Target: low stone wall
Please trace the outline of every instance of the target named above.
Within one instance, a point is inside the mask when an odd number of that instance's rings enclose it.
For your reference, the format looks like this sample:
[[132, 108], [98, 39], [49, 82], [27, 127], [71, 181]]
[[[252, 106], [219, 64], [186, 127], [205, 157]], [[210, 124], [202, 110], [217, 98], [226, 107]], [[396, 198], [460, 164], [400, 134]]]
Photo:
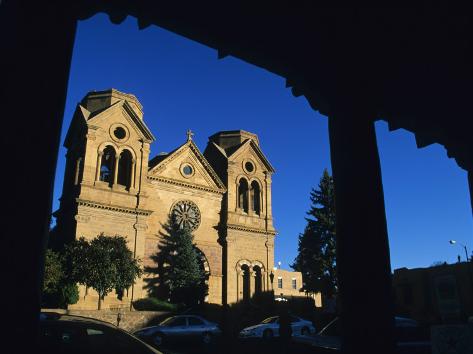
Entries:
[[42, 309], [43, 312], [55, 312], [63, 314], [74, 315], [92, 318], [99, 320], [108, 322], [114, 325], [117, 325], [118, 312], [121, 316], [119, 327], [128, 331], [131, 332], [144, 327], [156, 324], [169, 315], [169, 312], [155, 311], [145, 311], [115, 310], [75, 310], [53, 309]]

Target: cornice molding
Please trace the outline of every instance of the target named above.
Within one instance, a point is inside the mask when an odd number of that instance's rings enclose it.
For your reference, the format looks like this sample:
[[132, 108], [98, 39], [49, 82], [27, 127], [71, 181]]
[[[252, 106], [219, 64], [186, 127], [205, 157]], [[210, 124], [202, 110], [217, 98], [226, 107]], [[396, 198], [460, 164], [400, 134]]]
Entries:
[[148, 176], [148, 180], [151, 181], [156, 181], [160, 182], [174, 185], [184, 187], [190, 188], [203, 191], [210, 192], [218, 194], [224, 194], [227, 190], [218, 188], [218, 189], [213, 188], [187, 182], [170, 178], [169, 177], [155, 176]]
[[257, 233], [267, 235], [271, 235], [275, 236], [277, 232], [275, 230], [271, 230], [257, 229], [252, 228], [241, 225], [231, 224], [227, 224], [225, 227], [228, 229], [236, 230], [241, 231]]
[[100, 209], [120, 212], [123, 213], [137, 215], [148, 216], [154, 212], [150, 210], [148, 210], [140, 209], [109, 205], [93, 201], [85, 200], [77, 198], [76, 201], [77, 202], [79, 206], [86, 206], [88, 207]]

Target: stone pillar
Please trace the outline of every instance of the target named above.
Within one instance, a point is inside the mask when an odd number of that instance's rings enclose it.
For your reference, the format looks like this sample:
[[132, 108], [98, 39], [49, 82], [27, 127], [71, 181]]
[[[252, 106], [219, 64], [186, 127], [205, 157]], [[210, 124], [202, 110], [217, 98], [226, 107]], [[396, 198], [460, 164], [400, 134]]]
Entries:
[[99, 151], [97, 157], [96, 172], [95, 181], [99, 181], [100, 177], [101, 161], [102, 161], [103, 151]]
[[130, 176], [130, 189], [135, 189], [135, 173], [136, 159], [132, 159], [131, 169]]
[[78, 185], [79, 183], [80, 166], [82, 159], [82, 157], [79, 157], [76, 161], [75, 172], [74, 185]]
[[272, 209], [271, 205], [272, 201], [271, 194], [271, 186], [272, 182], [271, 173], [269, 172], [265, 172], [265, 206], [264, 208], [265, 212], [265, 216], [266, 230], [271, 229], [272, 229]]
[[237, 273], [236, 280], [236, 300], [237, 302], [241, 300], [243, 297], [243, 277], [242, 273], [243, 273], [241, 269], [237, 269], [236, 272]]
[[118, 173], [119, 165], [120, 156], [118, 153], [115, 157], [114, 171], [113, 184], [115, 187], [117, 184]]
[[254, 296], [256, 287], [256, 272], [251, 268], [250, 267], [249, 274], [249, 287], [250, 285], [249, 293], [251, 299]]
[[[329, 128], [332, 170], [335, 184], [337, 252], [337, 270], [340, 290], [339, 299], [340, 300], [343, 338], [342, 349], [343, 353], [392, 353], [394, 349], [393, 330], [393, 308], [391, 296], [391, 276], [390, 259], [381, 174], [373, 117], [368, 113], [357, 108], [348, 109], [341, 104], [342, 108], [329, 118]], [[365, 338], [370, 338], [368, 347]]]

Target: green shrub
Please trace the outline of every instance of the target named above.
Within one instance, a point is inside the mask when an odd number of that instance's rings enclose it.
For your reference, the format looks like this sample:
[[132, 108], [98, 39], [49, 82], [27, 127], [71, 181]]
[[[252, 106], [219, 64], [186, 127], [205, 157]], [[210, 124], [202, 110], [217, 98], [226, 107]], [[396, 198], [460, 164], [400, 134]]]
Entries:
[[78, 302], [79, 298], [79, 290], [77, 284], [70, 283], [66, 283], [61, 289], [60, 291], [59, 298], [60, 306], [65, 308], [70, 304], [74, 304]]
[[178, 311], [179, 305], [170, 303], [153, 297], [149, 297], [147, 298], [139, 299], [133, 302], [133, 306], [135, 310], [142, 311], [168, 311], [173, 312]]

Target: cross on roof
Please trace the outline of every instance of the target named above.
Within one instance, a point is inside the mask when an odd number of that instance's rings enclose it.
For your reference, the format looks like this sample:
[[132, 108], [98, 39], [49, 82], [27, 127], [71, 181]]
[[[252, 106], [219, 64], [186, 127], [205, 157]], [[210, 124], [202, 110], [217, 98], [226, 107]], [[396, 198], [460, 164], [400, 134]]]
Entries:
[[192, 136], [194, 136], [194, 134], [189, 128], [186, 133], [187, 137], [187, 141], [191, 141], [192, 140]]

